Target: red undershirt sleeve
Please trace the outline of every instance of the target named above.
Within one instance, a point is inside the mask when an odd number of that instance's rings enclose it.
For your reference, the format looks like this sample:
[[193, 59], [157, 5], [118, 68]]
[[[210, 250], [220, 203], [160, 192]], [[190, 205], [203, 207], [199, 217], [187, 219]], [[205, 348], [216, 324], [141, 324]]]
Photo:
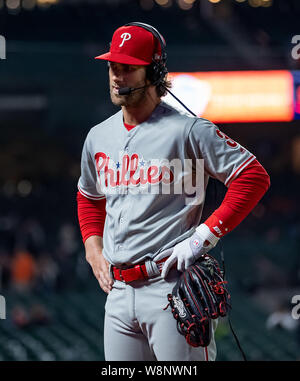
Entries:
[[103, 237], [103, 233], [106, 214], [105, 205], [106, 207], [106, 199], [96, 200], [92, 200], [84, 196], [78, 191], [77, 194], [77, 208], [79, 224], [83, 241], [85, 243], [86, 239], [93, 235], [95, 235]]
[[218, 209], [216, 209], [208, 219], [204, 222], [216, 236], [221, 237], [231, 231], [240, 224], [243, 220], [257, 204], [266, 192], [270, 186], [270, 178], [263, 166], [255, 159], [241, 172], [237, 178], [233, 180], [229, 186], [223, 201]]

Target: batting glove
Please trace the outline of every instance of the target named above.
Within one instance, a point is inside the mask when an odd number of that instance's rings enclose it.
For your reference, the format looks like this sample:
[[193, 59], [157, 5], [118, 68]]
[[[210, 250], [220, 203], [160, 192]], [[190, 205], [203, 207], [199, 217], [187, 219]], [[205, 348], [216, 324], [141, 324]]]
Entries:
[[215, 247], [219, 240], [210, 230], [207, 225], [203, 224], [197, 227], [193, 235], [190, 237], [175, 245], [171, 254], [164, 264], [161, 275], [165, 279], [170, 269], [174, 264], [177, 260], [177, 270], [182, 271], [182, 272], [195, 262], [199, 257], [205, 254], [214, 247]]

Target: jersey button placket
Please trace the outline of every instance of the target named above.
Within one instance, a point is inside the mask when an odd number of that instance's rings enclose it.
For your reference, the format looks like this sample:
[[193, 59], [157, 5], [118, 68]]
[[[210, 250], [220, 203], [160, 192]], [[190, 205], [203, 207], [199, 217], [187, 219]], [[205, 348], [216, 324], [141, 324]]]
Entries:
[[[126, 235], [126, 226], [125, 222], [126, 220], [122, 214], [123, 213], [121, 210], [120, 215], [118, 228], [120, 235], [119, 233], [120, 242], [117, 246], [118, 250], [122, 251], [122, 249], [123, 251], [125, 246], [124, 244], [124, 240], [122, 243], [122, 237], [125, 237]], [[132, 139], [133, 135], [132, 131], [130, 131], [127, 139], [124, 143], [123, 150], [124, 154], [126, 154], [130, 156], [129, 152], [130, 140]], [[125, 199], [122, 201], [125, 201], [126, 197], [125, 195]], [[121, 168], [120, 168], [121, 170], [123, 169]]]
[[118, 229], [119, 233], [118, 234], [120, 240], [118, 246], [118, 250], [124, 250], [125, 245], [124, 244], [124, 240], [126, 236], [126, 230], [125, 232], [126, 226], [124, 223], [126, 221], [121, 212], [119, 220]]

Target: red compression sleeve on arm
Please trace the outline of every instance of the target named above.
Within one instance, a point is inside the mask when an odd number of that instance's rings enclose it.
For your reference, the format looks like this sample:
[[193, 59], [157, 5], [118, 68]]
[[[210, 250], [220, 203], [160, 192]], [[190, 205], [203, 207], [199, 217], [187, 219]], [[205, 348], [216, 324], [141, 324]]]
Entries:
[[241, 223], [241, 222], [257, 204], [269, 188], [271, 179], [261, 164], [256, 159], [251, 163], [241, 172], [237, 178], [233, 180], [229, 186], [223, 201], [218, 209], [216, 209], [208, 219], [204, 222], [216, 236], [221, 237], [232, 230]]
[[77, 209], [80, 229], [81, 231], [83, 242], [85, 242], [87, 238], [93, 235], [97, 235], [103, 237], [103, 233], [106, 214], [105, 205], [106, 207], [106, 199], [96, 200], [92, 200], [85, 197], [78, 191], [77, 194]]

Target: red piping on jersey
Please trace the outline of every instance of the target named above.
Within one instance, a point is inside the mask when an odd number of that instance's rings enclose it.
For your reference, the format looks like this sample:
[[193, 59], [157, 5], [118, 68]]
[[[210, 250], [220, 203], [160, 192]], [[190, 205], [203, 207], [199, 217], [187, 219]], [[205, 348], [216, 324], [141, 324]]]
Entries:
[[242, 222], [242, 221], [258, 203], [270, 186], [270, 177], [260, 163], [255, 159], [244, 168], [240, 174], [230, 184], [223, 201], [218, 209], [216, 209], [208, 219], [204, 222], [216, 236], [221, 237], [231, 231]]
[[228, 187], [233, 180], [238, 176], [239, 172], [240, 172], [254, 160], [255, 160], [255, 156], [251, 155], [246, 161], [240, 165], [232, 175], [226, 180], [225, 185], [226, 186]]
[[97, 197], [91, 196], [86, 193], [78, 186], [78, 189], [81, 194], [85, 197], [92, 200], [99, 200], [105, 198], [105, 196], [101, 196]]

